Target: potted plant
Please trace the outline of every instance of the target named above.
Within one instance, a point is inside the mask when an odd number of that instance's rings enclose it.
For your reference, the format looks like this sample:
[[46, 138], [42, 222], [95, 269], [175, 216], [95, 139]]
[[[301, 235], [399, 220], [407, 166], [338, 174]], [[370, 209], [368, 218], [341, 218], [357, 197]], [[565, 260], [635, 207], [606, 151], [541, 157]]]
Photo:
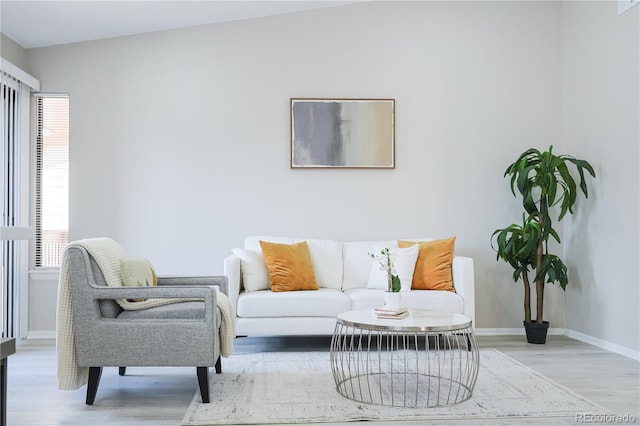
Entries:
[[400, 298], [401, 282], [391, 258], [391, 250], [387, 247], [382, 249], [381, 249], [379, 253], [368, 253], [370, 257], [377, 261], [381, 270], [385, 271], [387, 278], [387, 289], [384, 296], [384, 307], [388, 309], [398, 309], [400, 306]]
[[[522, 278], [524, 285], [524, 325], [529, 343], [545, 343], [549, 323], [543, 320], [544, 283], [558, 283], [564, 291], [568, 282], [567, 267], [557, 255], [550, 253], [548, 244], [551, 237], [560, 244], [560, 237], [554, 228], [550, 213], [554, 210], [559, 209], [557, 221], [561, 221], [567, 212], [572, 214], [578, 193], [576, 181], [570, 172], [570, 167], [576, 170], [580, 178], [579, 188], [587, 199], [588, 193], [585, 177], [585, 170], [595, 179], [595, 173], [591, 165], [586, 161], [564, 155], [554, 156], [551, 145], [548, 151], [542, 152], [532, 148], [522, 153], [514, 163], [510, 164], [504, 173], [504, 177], [510, 175], [510, 188], [515, 197], [517, 189], [522, 198], [522, 204], [525, 211], [522, 217], [522, 224], [512, 224], [505, 228], [495, 230], [492, 236], [492, 246], [497, 253], [497, 260], [501, 259], [511, 265], [514, 270], [513, 277], [515, 282]], [[529, 272], [535, 272], [534, 279], [536, 291], [536, 319], [532, 322]]]

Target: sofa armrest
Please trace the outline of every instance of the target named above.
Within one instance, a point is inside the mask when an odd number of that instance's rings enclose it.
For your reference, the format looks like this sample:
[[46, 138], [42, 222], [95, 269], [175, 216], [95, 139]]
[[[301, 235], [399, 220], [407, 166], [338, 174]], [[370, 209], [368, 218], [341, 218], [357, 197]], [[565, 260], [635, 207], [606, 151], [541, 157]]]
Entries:
[[233, 254], [224, 259], [224, 275], [227, 277], [228, 291], [227, 295], [232, 306], [234, 315], [237, 313], [237, 307], [238, 297], [242, 287], [241, 278], [241, 266], [240, 259]]
[[454, 256], [452, 268], [452, 273], [454, 285], [456, 292], [462, 296], [464, 300], [464, 306], [463, 313], [471, 318], [473, 322], [474, 329], [476, 325], [475, 312], [475, 295], [474, 268], [473, 259], [468, 257], [458, 256]]
[[226, 276], [158, 276], [158, 286], [195, 286], [199, 285], [210, 286], [217, 286], [221, 292], [228, 295], [228, 288]]

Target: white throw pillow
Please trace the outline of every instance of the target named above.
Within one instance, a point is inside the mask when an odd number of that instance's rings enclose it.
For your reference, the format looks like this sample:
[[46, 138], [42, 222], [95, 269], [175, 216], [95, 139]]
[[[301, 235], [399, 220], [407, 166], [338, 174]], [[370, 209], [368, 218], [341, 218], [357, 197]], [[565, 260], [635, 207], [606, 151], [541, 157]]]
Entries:
[[267, 268], [262, 253], [257, 251], [237, 248], [232, 249], [232, 253], [240, 259], [242, 276], [244, 289], [248, 292], [253, 291], [266, 290], [270, 289]]
[[[395, 267], [396, 272], [401, 282], [401, 291], [410, 291], [415, 267], [419, 252], [419, 246], [415, 245], [407, 248], [390, 248], [391, 260]], [[381, 289], [386, 291], [388, 288], [388, 280], [386, 270], [381, 268], [380, 264], [377, 260], [373, 260], [371, 267], [368, 281], [366, 287], [372, 289]], [[381, 247], [375, 247], [369, 252], [375, 254], [380, 253]]]

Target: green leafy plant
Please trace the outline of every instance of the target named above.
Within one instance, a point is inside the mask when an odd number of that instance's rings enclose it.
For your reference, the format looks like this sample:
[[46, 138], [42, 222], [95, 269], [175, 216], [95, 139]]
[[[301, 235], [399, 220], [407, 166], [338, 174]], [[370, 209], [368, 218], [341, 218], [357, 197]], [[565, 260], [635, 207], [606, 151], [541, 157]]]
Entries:
[[[516, 224], [495, 231], [492, 235], [492, 246], [497, 253], [496, 261], [501, 259], [511, 265], [514, 269], [513, 277], [515, 282], [522, 278], [525, 290], [524, 299], [525, 322], [531, 323], [530, 292], [529, 272], [535, 271], [534, 279], [536, 288], [536, 323], [543, 324], [544, 283], [558, 283], [564, 291], [568, 282], [567, 268], [559, 257], [549, 252], [548, 242], [551, 237], [560, 244], [560, 236], [554, 229], [549, 210], [559, 209], [557, 221], [561, 221], [567, 213], [573, 214], [579, 188], [587, 199], [588, 192], [585, 176], [585, 171], [595, 178], [595, 173], [591, 165], [586, 161], [565, 155], [554, 156], [551, 145], [548, 151], [542, 152], [532, 148], [524, 152], [505, 170], [504, 177], [510, 176], [510, 189], [517, 198], [516, 191], [522, 196], [523, 214], [522, 225]], [[575, 169], [579, 176], [579, 186], [570, 172], [570, 167]]]
[[391, 259], [391, 253], [388, 247], [380, 250], [380, 253], [368, 253], [370, 257], [371, 257], [379, 263], [380, 269], [385, 271], [387, 275], [388, 281], [388, 287], [387, 291], [392, 292], [399, 292], [401, 288], [401, 282], [398, 276], [393, 263]]

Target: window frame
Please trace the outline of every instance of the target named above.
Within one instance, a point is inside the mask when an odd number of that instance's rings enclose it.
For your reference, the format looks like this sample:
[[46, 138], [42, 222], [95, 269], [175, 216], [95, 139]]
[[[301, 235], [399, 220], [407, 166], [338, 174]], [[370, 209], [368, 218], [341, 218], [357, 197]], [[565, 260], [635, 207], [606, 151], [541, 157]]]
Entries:
[[[39, 217], [39, 191], [38, 187], [39, 181], [38, 174], [42, 171], [38, 168], [39, 158], [39, 117], [38, 107], [40, 98], [65, 98], [69, 100], [68, 123], [68, 131], [70, 127], [70, 98], [69, 93], [31, 92], [32, 144], [32, 171], [31, 175], [32, 199], [32, 222], [34, 226], [35, 237], [31, 246], [31, 270], [44, 272], [49, 271], [58, 271], [61, 265], [48, 265], [42, 266], [38, 265], [38, 247], [42, 245], [39, 241], [42, 235], [41, 226], [42, 221]], [[68, 241], [69, 223], [67, 223], [67, 243]], [[70, 136], [67, 141], [67, 146], [69, 148]], [[67, 202], [67, 215], [69, 211], [69, 205]], [[67, 181], [67, 191], [69, 191], [69, 184]]]

